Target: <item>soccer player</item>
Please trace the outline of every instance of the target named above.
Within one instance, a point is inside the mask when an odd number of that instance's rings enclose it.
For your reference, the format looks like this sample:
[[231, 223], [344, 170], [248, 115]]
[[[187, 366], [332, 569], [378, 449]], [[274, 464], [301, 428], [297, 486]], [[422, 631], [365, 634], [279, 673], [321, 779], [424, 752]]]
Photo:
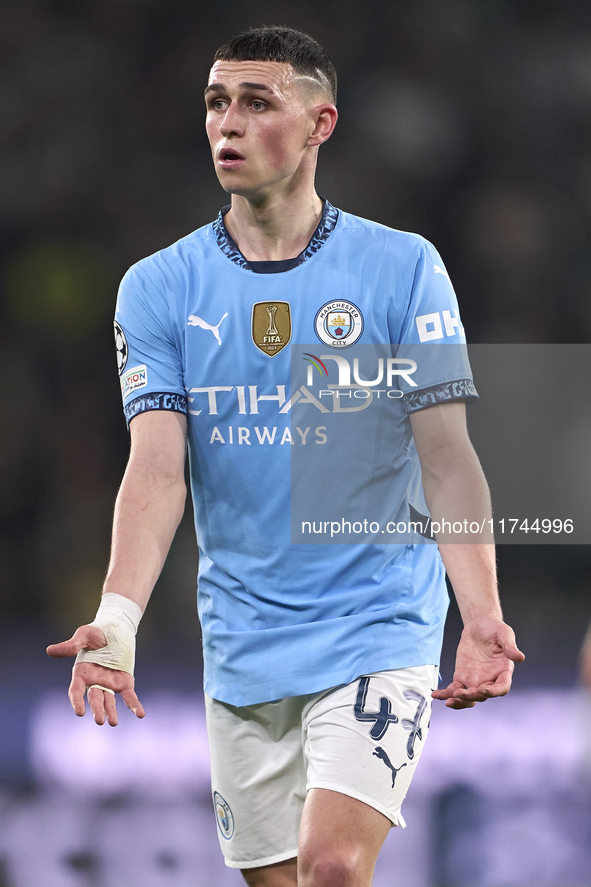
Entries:
[[[523, 659], [498, 604], [493, 544], [430, 543], [333, 545], [291, 544], [290, 468], [297, 446], [313, 458], [327, 442], [328, 413], [346, 415], [348, 368], [359, 378], [361, 364], [345, 357], [356, 344], [423, 347], [425, 343], [454, 345], [449, 357], [393, 388], [398, 365], [387, 362], [388, 378], [378, 392], [373, 382], [349, 385], [348, 393], [393, 396], [394, 421], [374, 425], [376, 451], [389, 453], [393, 489], [390, 513], [400, 519], [429, 511], [434, 523], [449, 518], [448, 507], [470, 521], [490, 518], [488, 489], [465, 429], [465, 402], [476, 394], [460, 345], [465, 341], [454, 293], [440, 256], [424, 239], [351, 216], [317, 196], [314, 185], [318, 149], [331, 136], [337, 120], [335, 69], [323, 49], [311, 37], [288, 28], [258, 28], [238, 36], [217, 51], [205, 92], [207, 132], [218, 179], [232, 199], [215, 221], [131, 267], [119, 290], [115, 329], [124, 408], [131, 432], [131, 455], [116, 503], [111, 560], [97, 617], [67, 641], [47, 648], [51, 656], [77, 655], [69, 695], [76, 715], [83, 716], [85, 691], [96, 723], [117, 725], [116, 692], [139, 718], [145, 716], [133, 680], [135, 633], [181, 517], [185, 499], [184, 463], [188, 445], [200, 556], [198, 600], [204, 647], [206, 708], [211, 751], [213, 793], [220, 843], [228, 865], [241, 869], [247, 883], [259, 887], [369, 885], [378, 853], [391, 825], [405, 825], [400, 810], [427, 735], [431, 696], [458, 710], [508, 692], [514, 663]], [[452, 684], [435, 690], [446, 607], [445, 569], [450, 577], [464, 622]], [[305, 356], [331, 379], [321, 393], [293, 380], [291, 343], [321, 342]]]

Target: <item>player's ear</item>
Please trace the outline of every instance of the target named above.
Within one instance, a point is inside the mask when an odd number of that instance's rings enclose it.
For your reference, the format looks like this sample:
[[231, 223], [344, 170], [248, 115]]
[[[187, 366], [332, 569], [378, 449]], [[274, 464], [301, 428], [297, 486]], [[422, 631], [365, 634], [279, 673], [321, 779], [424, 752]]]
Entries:
[[319, 145], [328, 140], [334, 129], [338, 118], [338, 113], [334, 104], [329, 103], [325, 103], [314, 107], [314, 117], [315, 123], [313, 131], [308, 140], [308, 146], [314, 146]]

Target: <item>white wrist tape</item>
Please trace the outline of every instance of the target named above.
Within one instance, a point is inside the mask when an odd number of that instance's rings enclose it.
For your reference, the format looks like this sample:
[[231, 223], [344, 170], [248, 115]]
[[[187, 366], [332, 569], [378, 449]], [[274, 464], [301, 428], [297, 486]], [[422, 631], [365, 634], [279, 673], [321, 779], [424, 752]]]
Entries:
[[88, 662], [133, 674], [135, 661], [135, 638], [142, 615], [142, 611], [138, 604], [126, 597], [113, 593], [107, 593], [103, 595], [94, 621], [90, 624], [99, 628], [103, 631], [107, 642], [106, 646], [97, 650], [82, 650], [77, 654], [76, 662]]

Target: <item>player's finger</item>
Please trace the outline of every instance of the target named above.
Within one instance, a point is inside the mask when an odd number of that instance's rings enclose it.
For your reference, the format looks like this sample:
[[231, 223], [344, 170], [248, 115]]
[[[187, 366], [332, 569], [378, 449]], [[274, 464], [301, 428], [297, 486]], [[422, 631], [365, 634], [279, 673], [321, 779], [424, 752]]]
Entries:
[[491, 694], [487, 691], [480, 688], [465, 688], [454, 691], [454, 698], [464, 702], [470, 702], [474, 703], [479, 702], [483, 702], [490, 698]]
[[512, 683], [513, 666], [511, 662], [511, 667], [500, 673], [494, 682], [487, 682], [487, 684], [477, 689], [487, 692], [490, 697], [497, 697], [506, 695], [510, 691]]
[[525, 654], [516, 646], [515, 634], [512, 628], [504, 623], [500, 630], [498, 639], [503, 649], [504, 655], [513, 662], [522, 662], [525, 658]]
[[511, 642], [503, 644], [503, 651], [506, 657], [516, 664], [525, 660], [525, 655], [517, 646], [514, 642]]
[[73, 676], [69, 687], [68, 694], [71, 704], [76, 715], [80, 717], [84, 716], [85, 712], [85, 705], [84, 698], [86, 690], [86, 683], [80, 676]]
[[445, 688], [440, 688], [432, 691], [432, 698], [442, 700], [446, 700], [454, 696], [455, 691], [460, 689], [464, 689], [464, 686], [457, 681], [453, 681]]
[[47, 654], [54, 657], [67, 657], [75, 655], [84, 647], [88, 639], [88, 634], [85, 629], [89, 626], [80, 626], [70, 639], [60, 643], [49, 645], [46, 649]]
[[50, 656], [57, 658], [61, 658], [67, 656], [74, 656], [84, 648], [85, 644], [85, 636], [76, 632], [70, 639], [69, 641], [63, 641], [59, 644], [51, 644], [47, 647], [45, 652]]
[[49, 645], [46, 649], [46, 653], [50, 656], [57, 658], [73, 656], [77, 654], [82, 647], [80, 643], [72, 638], [71, 639], [60, 643]]
[[86, 625], [78, 628], [70, 640], [47, 646], [46, 651], [52, 657], [58, 658], [74, 656], [83, 649], [88, 649], [95, 650], [106, 646], [106, 639], [103, 631], [95, 626]]
[[110, 726], [117, 726], [118, 722], [118, 718], [115, 695], [105, 692], [104, 695], [104, 706], [107, 720]]
[[145, 711], [136, 694], [133, 689], [121, 691], [121, 697], [129, 709], [140, 719], [145, 716]]
[[111, 695], [106, 693], [99, 687], [93, 687], [88, 687], [88, 699], [95, 723], [98, 725], [103, 725], [105, 721], [105, 712], [104, 695]]
[[461, 710], [473, 707], [476, 705], [476, 701], [469, 701], [456, 698], [451, 698], [447, 699], [445, 703], [446, 707], [456, 710]]

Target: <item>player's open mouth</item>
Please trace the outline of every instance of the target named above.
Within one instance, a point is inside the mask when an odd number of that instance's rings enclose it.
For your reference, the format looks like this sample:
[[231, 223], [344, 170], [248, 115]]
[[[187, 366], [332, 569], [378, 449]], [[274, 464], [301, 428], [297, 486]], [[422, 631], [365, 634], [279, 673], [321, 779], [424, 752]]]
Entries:
[[237, 166], [244, 161], [244, 157], [238, 152], [231, 148], [223, 148], [219, 153], [218, 157], [220, 165], [225, 168], [232, 168]]

